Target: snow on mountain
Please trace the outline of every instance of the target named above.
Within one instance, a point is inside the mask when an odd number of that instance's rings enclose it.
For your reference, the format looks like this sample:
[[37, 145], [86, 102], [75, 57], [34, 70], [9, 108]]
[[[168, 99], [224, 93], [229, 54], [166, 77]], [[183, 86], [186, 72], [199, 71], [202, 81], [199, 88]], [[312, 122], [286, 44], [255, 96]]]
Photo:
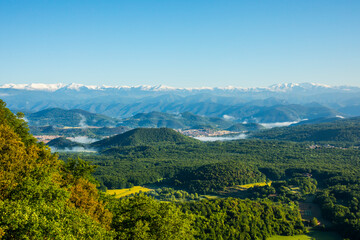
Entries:
[[152, 91], [156, 92], [161, 91], [190, 91], [188, 92], [197, 91], [219, 91], [232, 92], [236, 91], [243, 92], [263, 92], [267, 91], [274, 92], [290, 92], [296, 90], [301, 90], [305, 91], [309, 90], [322, 89], [324, 90], [333, 89], [348, 91], [360, 88], [355, 87], [342, 86], [338, 87], [334, 87], [326, 85], [313, 83], [285, 83], [272, 85], [268, 87], [247, 88], [230, 86], [224, 87], [206, 87], [184, 88], [179, 88], [162, 85], [153, 86], [149, 85], [127, 86], [112, 86], [104, 85], [100, 86], [92, 85], [87, 85], [75, 83], [68, 84], [60, 83], [55, 84], [33, 83], [29, 84], [5, 84], [0, 86], [0, 89], [12, 89], [34, 91], [46, 91], [53, 92], [61, 89], [66, 90], [73, 90], [77, 91], [84, 90], [112, 90], [110, 89], [119, 90], [128, 90], [135, 89], [143, 91]]
[[54, 84], [50, 84], [36, 83], [33, 83], [29, 84], [5, 84], [0, 86], [1, 89], [8, 89], [27, 90], [32, 91], [36, 90], [43, 91], [55, 91], [66, 86], [67, 85], [62, 83]]
[[332, 87], [328, 85], [313, 83], [281, 83], [283, 84], [278, 84], [272, 85], [269, 87], [267, 88], [271, 91], [285, 92], [294, 90], [295, 89], [309, 90], [312, 89], [323, 89], [338, 88], [336, 87]]

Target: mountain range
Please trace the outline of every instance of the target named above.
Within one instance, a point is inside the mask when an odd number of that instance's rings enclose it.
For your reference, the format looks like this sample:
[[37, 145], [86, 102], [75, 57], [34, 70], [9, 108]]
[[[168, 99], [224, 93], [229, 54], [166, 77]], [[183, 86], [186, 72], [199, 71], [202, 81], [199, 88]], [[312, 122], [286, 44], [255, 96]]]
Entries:
[[32, 113], [50, 108], [79, 109], [108, 116], [119, 119], [128, 118], [140, 113], [160, 112], [176, 114], [187, 112], [203, 116], [231, 119], [238, 122], [261, 122], [265, 123], [278, 122], [291, 122], [305, 119], [326, 118], [339, 116], [356, 116], [360, 114], [360, 88], [345, 86], [334, 87], [311, 83], [292, 84], [288, 83], [261, 88], [239, 88], [235, 87], [215, 88], [177, 88], [162, 86], [138, 86], [134, 87], [122, 86], [89, 86], [78, 84], [7, 84], [0, 86], [0, 98], [7, 102], [9, 108], [13, 111], [21, 111], [27, 113]]
[[59, 108], [49, 108], [38, 112], [26, 114], [26, 119], [30, 126], [41, 126], [64, 127], [82, 127], [84, 128], [88, 126], [105, 127], [113, 126], [117, 125], [121, 121], [104, 115], [91, 113], [87, 111], [79, 109], [75, 109], [67, 110]]
[[121, 133], [132, 128], [158, 128], [163, 127], [177, 129], [214, 129], [236, 131], [255, 131], [263, 128], [259, 123], [236, 123], [229, 119], [202, 116], [187, 112], [176, 114], [157, 112], [143, 113], [137, 114], [132, 117], [120, 120], [99, 114], [92, 113], [82, 110], [77, 109], [67, 110], [56, 108], [51, 108], [32, 113], [27, 113], [25, 117], [30, 127], [31, 131], [34, 135], [57, 135], [61, 133], [66, 136], [79, 134], [90, 135], [95, 135], [105, 136]]

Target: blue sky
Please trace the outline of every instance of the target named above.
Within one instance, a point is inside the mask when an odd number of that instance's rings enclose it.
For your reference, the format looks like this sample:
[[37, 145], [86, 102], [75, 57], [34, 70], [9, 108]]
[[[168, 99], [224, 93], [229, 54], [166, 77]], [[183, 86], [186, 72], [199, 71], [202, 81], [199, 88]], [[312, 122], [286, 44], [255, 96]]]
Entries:
[[329, 0], [239, 1], [186, 1], [150, 1], [99, 1], [54, 0], [50, 1], [14, 0], [0, 0], [0, 84], [11, 83], [72, 83], [72, 82], [95, 85], [165, 85], [179, 87], [224, 86], [253, 87], [288, 82], [313, 82], [331, 85], [360, 85], [360, 1], [339, 0], [335, 1]]

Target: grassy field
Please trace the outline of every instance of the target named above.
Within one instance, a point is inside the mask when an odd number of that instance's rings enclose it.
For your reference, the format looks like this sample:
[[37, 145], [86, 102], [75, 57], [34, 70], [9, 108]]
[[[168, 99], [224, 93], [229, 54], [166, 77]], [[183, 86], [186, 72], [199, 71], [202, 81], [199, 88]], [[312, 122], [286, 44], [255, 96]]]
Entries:
[[330, 232], [311, 231], [309, 233], [301, 235], [291, 236], [273, 236], [268, 239], [269, 240], [309, 240], [313, 239], [320, 240], [342, 240], [342, 239], [337, 233], [331, 232]]
[[202, 195], [200, 196], [206, 199], [215, 199], [219, 198], [219, 196], [213, 195]]
[[240, 190], [245, 190], [252, 187], [257, 186], [262, 186], [269, 185], [270, 187], [271, 183], [272, 182], [266, 183], [267, 182], [263, 182], [259, 183], [254, 183], [242, 185], [239, 185], [233, 186], [239, 189]]
[[271, 181], [267, 183], [265, 182], [254, 183], [241, 185], [236, 185], [228, 187], [226, 187], [224, 191], [219, 191], [218, 193], [222, 196], [230, 196], [235, 197], [246, 198], [247, 197], [246, 192], [246, 190], [255, 186], [260, 186], [271, 185]]
[[108, 191], [106, 192], [112, 195], [115, 194], [115, 197], [118, 198], [124, 197], [131, 194], [137, 193], [141, 191], [142, 192], [147, 192], [152, 190], [141, 186], [135, 186], [131, 188], [119, 189], [106, 190]]

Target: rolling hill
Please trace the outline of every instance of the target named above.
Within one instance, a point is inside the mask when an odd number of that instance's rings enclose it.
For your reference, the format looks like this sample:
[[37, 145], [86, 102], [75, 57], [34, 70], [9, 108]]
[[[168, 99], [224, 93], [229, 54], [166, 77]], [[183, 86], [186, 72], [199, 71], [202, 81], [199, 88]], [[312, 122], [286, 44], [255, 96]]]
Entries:
[[145, 127], [155, 128], [158, 127], [163, 127], [176, 129], [211, 128], [225, 129], [233, 125], [233, 121], [228, 121], [222, 118], [212, 117], [206, 117], [194, 114], [189, 112], [185, 112], [180, 114], [174, 114], [158, 112], [151, 112], [149, 113], [139, 113], [132, 117], [123, 120], [122, 125], [134, 128]]
[[91, 113], [90, 112], [78, 109], [67, 110], [58, 108], [50, 108], [44, 110], [26, 115], [26, 117], [30, 126], [43, 126], [66, 127], [64, 126], [71, 127], [78, 127], [97, 126], [101, 127], [110, 126], [116, 126], [119, 122], [118, 120], [104, 115]]
[[200, 141], [183, 135], [179, 133], [174, 130], [167, 128], [137, 128], [121, 134], [105, 139], [96, 142], [91, 144], [90, 147], [94, 148], [103, 149], [112, 147], [127, 146], [131, 146], [148, 145], [164, 143], [169, 144], [197, 143], [201, 142]]
[[346, 142], [360, 143], [360, 117], [353, 117], [355, 118], [342, 119], [329, 122], [314, 124], [308, 124], [285, 127], [277, 128], [266, 130], [252, 134], [252, 137], [263, 139], [290, 140], [291, 141], [312, 141], [319, 142], [317, 141]]
[[66, 137], [61, 137], [54, 139], [48, 142], [47, 145], [53, 148], [64, 150], [65, 149], [71, 149], [75, 147], [86, 147], [84, 146], [86, 145], [75, 142], [74, 142], [65, 138]]

